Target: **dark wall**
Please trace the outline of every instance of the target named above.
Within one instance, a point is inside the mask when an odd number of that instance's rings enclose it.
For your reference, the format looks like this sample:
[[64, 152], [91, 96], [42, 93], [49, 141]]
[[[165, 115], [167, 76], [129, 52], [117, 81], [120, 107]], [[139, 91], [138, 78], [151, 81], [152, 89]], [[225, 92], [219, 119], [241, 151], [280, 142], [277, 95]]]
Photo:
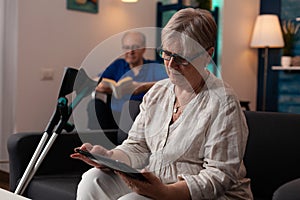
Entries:
[[[292, 70], [294, 71], [278, 71], [278, 111], [281, 112], [296, 113], [300, 113], [300, 70], [298, 71]], [[300, 23], [295, 20], [296, 17], [300, 17], [300, 12], [299, 14], [300, 6], [300, 0], [285, 0], [281, 2], [281, 19], [286, 21], [289, 20], [298, 25]], [[294, 56], [300, 56], [300, 32], [298, 32], [295, 39], [293, 51]]]

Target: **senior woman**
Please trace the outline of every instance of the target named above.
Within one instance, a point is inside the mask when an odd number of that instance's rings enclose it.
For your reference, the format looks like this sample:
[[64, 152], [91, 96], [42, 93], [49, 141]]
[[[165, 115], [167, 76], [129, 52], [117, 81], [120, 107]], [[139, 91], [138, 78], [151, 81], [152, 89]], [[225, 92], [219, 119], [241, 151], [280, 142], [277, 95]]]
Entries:
[[221, 80], [217, 78], [205, 68], [210, 61], [214, 51], [217, 28], [212, 16], [208, 11], [190, 8], [186, 8], [176, 12], [162, 31], [162, 45], [159, 52], [164, 61], [169, 78], [156, 83], [145, 96], [140, 107], [140, 111], [129, 133], [128, 137], [123, 143], [112, 150], [108, 150], [98, 145], [93, 146], [87, 143], [83, 144], [80, 148], [96, 154], [100, 154], [125, 163], [134, 168], [140, 169], [147, 181], [142, 181], [131, 178], [124, 173], [113, 171], [109, 171], [102, 165], [96, 163], [77, 153], [72, 154], [71, 157], [80, 159], [95, 167], [83, 174], [82, 179], [78, 186], [77, 199], [116, 199], [123, 200], [148, 199], [253, 199], [250, 187], [250, 180], [245, 178], [246, 172], [243, 159], [248, 134], [248, 130], [244, 116], [237, 97], [231, 88]]

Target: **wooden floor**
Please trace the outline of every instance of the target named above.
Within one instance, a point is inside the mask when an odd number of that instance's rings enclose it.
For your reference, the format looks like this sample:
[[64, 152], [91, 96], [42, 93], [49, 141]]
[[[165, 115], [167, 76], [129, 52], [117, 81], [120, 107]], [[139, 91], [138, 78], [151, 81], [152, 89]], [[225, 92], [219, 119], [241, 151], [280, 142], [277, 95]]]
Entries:
[[0, 170], [0, 188], [4, 189], [9, 190], [9, 174], [6, 172], [4, 172]]

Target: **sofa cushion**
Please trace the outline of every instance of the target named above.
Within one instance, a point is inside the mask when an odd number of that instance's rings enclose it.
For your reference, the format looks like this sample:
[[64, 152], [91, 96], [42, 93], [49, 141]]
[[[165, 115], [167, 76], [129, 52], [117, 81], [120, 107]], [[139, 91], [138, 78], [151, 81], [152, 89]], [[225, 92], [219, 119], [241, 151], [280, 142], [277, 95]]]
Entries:
[[77, 175], [60, 175], [56, 174], [58, 175], [39, 176], [35, 177], [31, 182], [29, 188], [28, 186], [27, 195], [28, 197], [34, 199], [51, 200], [55, 199], [56, 200], [75, 200], [76, 198], [76, 194], [77, 186], [80, 180], [81, 180], [81, 176]]

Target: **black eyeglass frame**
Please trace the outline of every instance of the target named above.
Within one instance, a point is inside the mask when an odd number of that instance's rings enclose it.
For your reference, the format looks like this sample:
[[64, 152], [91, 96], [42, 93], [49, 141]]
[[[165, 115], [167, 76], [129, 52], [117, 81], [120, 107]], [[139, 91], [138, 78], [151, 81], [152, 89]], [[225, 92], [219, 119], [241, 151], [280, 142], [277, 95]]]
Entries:
[[[206, 51], [202, 51], [198, 54], [190, 58], [186, 59], [181, 56], [177, 54], [172, 54], [171, 52], [167, 51], [160, 47], [161, 48], [157, 48], [157, 52], [160, 57], [165, 60], [170, 61], [172, 57], [174, 58], [174, 62], [179, 65], [184, 66], [188, 66], [190, 63], [192, 61], [203, 54], [203, 53], [207, 51], [205, 50]], [[162, 55], [164, 54], [168, 56], [167, 58]]]

